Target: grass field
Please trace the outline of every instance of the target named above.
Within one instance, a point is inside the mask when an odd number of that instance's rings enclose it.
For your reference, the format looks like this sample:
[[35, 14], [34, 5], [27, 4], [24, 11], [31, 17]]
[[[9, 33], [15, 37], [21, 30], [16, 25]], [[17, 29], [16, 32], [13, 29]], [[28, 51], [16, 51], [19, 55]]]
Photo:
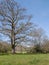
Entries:
[[18, 55], [0, 55], [0, 65], [49, 65], [49, 54], [31, 54], [33, 55], [29, 54], [31, 55], [25, 55], [27, 54], [23, 55], [22, 54], [20, 55], [16, 54]]

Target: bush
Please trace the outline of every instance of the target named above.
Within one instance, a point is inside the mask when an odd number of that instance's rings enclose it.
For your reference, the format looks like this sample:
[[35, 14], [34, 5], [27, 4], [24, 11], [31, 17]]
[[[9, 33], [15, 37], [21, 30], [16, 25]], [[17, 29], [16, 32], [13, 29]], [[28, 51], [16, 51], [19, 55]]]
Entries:
[[0, 53], [8, 53], [11, 49], [10, 44], [4, 42], [0, 42]]
[[35, 44], [37, 45], [33, 45], [35, 46], [31, 48], [28, 53], [42, 53], [42, 50], [40, 45], [39, 44]]

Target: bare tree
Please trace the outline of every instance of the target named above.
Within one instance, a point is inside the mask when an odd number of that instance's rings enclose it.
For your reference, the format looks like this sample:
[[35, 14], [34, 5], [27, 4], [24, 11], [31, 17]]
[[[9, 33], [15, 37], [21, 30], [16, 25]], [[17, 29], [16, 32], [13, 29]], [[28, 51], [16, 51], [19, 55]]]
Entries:
[[[34, 52], [32, 51], [36, 52], [40, 52], [41, 54], [42, 50], [41, 47], [42, 49], [42, 45], [44, 45], [43, 42], [47, 43], [46, 42], [48, 41], [45, 41], [48, 39], [45, 33], [45, 31], [41, 28], [37, 28], [33, 31], [31, 31], [30, 36], [32, 36], [33, 41], [32, 44], [34, 44], [33, 48], [29, 51]], [[44, 48], [44, 47], [43, 46], [43, 48]], [[46, 39], [46, 38], [47, 38], [47, 39]]]
[[46, 35], [44, 30], [41, 28], [37, 28], [33, 31], [31, 31], [30, 36], [32, 36], [34, 39], [35, 46], [37, 44], [41, 45], [39, 44], [41, 44], [43, 40]]
[[26, 15], [26, 9], [25, 8], [21, 8], [21, 7], [18, 3], [13, 0], [2, 0], [0, 3], [0, 33], [1, 33], [8, 36], [10, 39], [12, 48], [12, 52], [15, 53], [15, 47], [17, 44], [19, 42], [25, 39], [27, 35], [29, 35], [31, 29], [32, 23], [29, 22], [31, 18], [31, 16]]

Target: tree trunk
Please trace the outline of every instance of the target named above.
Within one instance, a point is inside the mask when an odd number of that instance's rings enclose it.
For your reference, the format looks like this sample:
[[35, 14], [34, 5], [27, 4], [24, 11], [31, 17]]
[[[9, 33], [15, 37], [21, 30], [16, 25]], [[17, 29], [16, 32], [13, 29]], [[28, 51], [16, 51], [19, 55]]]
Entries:
[[13, 54], [17, 53], [15, 52], [15, 48], [12, 49], [12, 54]]
[[15, 27], [14, 29], [14, 23], [12, 23], [12, 27], [11, 36], [11, 41], [12, 49], [12, 53], [15, 54], [15, 36], [14, 31]]
[[15, 51], [15, 45], [12, 45], [12, 54], [13, 54], [17, 53]]

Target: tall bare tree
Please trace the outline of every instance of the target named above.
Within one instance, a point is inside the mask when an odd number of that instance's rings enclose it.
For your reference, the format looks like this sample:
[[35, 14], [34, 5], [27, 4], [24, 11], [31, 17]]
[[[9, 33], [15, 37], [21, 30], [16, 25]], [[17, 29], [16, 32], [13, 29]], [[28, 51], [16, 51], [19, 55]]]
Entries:
[[25, 39], [27, 35], [29, 35], [31, 28], [32, 24], [29, 22], [31, 18], [31, 16], [26, 15], [26, 9], [21, 7], [18, 3], [13, 0], [2, 0], [0, 3], [0, 33], [1, 33], [8, 36], [10, 39], [11, 40], [12, 52], [15, 53], [15, 47], [17, 44], [19, 40], [20, 43], [20, 39], [21, 41]]

